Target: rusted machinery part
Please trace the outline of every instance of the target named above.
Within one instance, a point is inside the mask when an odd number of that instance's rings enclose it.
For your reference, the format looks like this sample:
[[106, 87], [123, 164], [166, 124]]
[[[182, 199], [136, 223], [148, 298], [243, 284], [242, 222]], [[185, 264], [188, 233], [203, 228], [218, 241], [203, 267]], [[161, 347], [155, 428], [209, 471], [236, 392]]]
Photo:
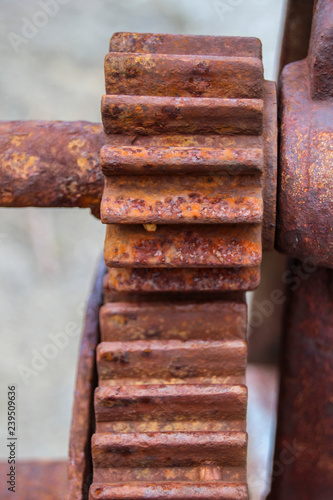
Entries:
[[[257, 135], [167, 136], [135, 136], [135, 146], [131, 136], [107, 135], [107, 143], [101, 153], [101, 165], [106, 177], [106, 184], [102, 205], [102, 221], [106, 223], [136, 224], [151, 223], [161, 224], [200, 223], [212, 224], [231, 223], [263, 223], [262, 233], [259, 238], [264, 250], [272, 250], [275, 232], [276, 180], [276, 148], [277, 132], [275, 84], [266, 81], [263, 87], [265, 107], [263, 113], [263, 134]], [[222, 245], [214, 245], [216, 254], [222, 249]], [[138, 245], [143, 246], [143, 235]], [[150, 240], [155, 240], [151, 233]], [[123, 238], [119, 238], [120, 246]]]
[[150, 33], [146, 34], [126, 32], [117, 32], [111, 38], [109, 48], [109, 52], [120, 53], [153, 54], [204, 55], [213, 54], [217, 56], [234, 56], [236, 52], [240, 57], [257, 57], [261, 58], [261, 42], [257, 38], [239, 37], [216, 37], [201, 35], [184, 35], [162, 34]]
[[284, 67], [292, 62], [300, 60], [307, 56], [311, 31], [312, 18], [315, 0], [288, 0], [287, 2], [285, 19], [280, 58], [279, 74], [281, 73]]
[[[102, 99], [102, 118], [107, 141], [101, 152], [101, 164], [106, 180], [101, 209], [102, 222], [109, 224], [105, 246], [105, 260], [109, 267], [132, 268], [178, 267], [185, 268], [193, 290], [205, 290], [195, 268], [204, 267], [213, 275], [217, 290], [223, 290], [217, 283], [225, 282], [226, 268], [254, 267], [260, 265], [262, 249], [272, 249], [275, 232], [276, 150], [277, 129], [275, 84], [263, 80], [260, 42], [252, 39], [158, 35], [116, 34], [111, 40], [110, 51], [105, 60], [106, 88], [108, 94]], [[253, 288], [253, 278], [240, 288], [226, 286], [224, 290]], [[148, 224], [155, 230], [144, 231]]]
[[94, 214], [98, 216], [104, 181], [99, 164], [99, 151], [105, 141], [102, 126], [98, 124], [81, 121], [74, 122], [12, 121], [0, 123], [0, 206], [7, 207], [72, 207], [91, 208]]
[[[276, 100], [274, 84], [263, 80], [260, 45], [250, 58], [244, 47], [245, 43], [240, 39], [221, 41], [218, 53], [215, 48], [219, 43], [215, 37], [208, 46], [209, 37], [204, 37], [206, 56], [198, 48], [199, 41], [192, 39], [197, 52], [183, 56], [182, 64], [175, 67], [175, 54], [171, 55], [171, 36], [150, 35], [144, 40], [137, 35], [125, 35], [123, 53], [113, 53], [113, 47], [119, 51], [119, 38], [111, 41], [111, 52], [106, 58], [106, 89], [113, 95], [105, 95], [102, 104], [102, 117], [107, 136], [107, 143], [101, 153], [101, 165], [107, 179], [102, 204], [102, 221], [106, 223], [155, 223], [159, 224], [200, 223], [262, 222], [264, 213], [263, 245], [266, 250], [273, 247], [275, 224], [276, 175]], [[186, 37], [178, 36], [175, 44], [183, 55]], [[144, 54], [128, 54], [133, 46]], [[232, 51], [233, 44], [242, 46], [241, 52]], [[153, 54], [147, 54], [150, 47], [154, 47]], [[264, 186], [264, 203], [261, 197]], [[135, 90], [140, 96], [132, 95]], [[255, 45], [250, 38], [249, 45]]]
[[135, 299], [131, 301], [105, 302], [100, 311], [101, 342], [97, 349], [97, 363], [99, 383], [95, 393], [96, 432], [91, 440], [94, 469], [93, 483], [90, 489], [90, 500], [162, 498], [189, 499], [247, 499], [246, 470], [246, 422], [247, 390], [245, 385], [247, 312], [243, 293], [225, 300], [222, 294], [216, 299], [189, 296], [185, 299], [178, 294], [169, 295], [167, 299], [155, 293], [154, 298]]
[[261, 233], [261, 224], [211, 225], [212, 224], [162, 225], [154, 232], [147, 232], [142, 225], [131, 225], [119, 224], [107, 226], [105, 251], [106, 262], [109, 266], [120, 267], [132, 266], [137, 267], [192, 267], [196, 266], [205, 267], [243, 267], [260, 265], [262, 256]]
[[277, 225], [277, 237], [276, 244], [279, 251], [302, 260], [310, 258], [319, 266], [333, 267], [333, 230], [332, 226], [333, 214], [333, 171], [331, 167], [333, 160], [333, 64], [331, 55], [333, 44], [333, 2], [328, 0], [318, 0], [313, 21], [310, 47], [307, 59], [291, 64], [284, 69], [281, 79], [281, 137], [280, 150]]
[[[333, 489], [332, 444], [333, 440], [332, 407], [333, 367], [332, 361], [333, 353], [333, 273], [331, 269], [319, 268], [315, 269], [313, 265], [297, 262], [290, 266], [291, 289], [289, 293], [287, 313], [285, 317], [283, 356], [281, 368], [281, 383], [275, 455], [272, 488], [269, 500], [326, 500], [333, 497]], [[300, 279], [299, 274], [292, 271], [295, 267], [301, 268], [305, 279]]]
[[109, 268], [108, 273], [105, 279], [105, 293], [113, 294], [122, 293], [132, 293], [142, 295], [148, 294], [153, 292], [158, 293], [197, 293], [210, 293], [217, 292], [221, 293], [240, 291], [248, 291], [253, 290], [258, 287], [260, 280], [260, 266], [244, 268], [240, 267], [236, 268], [173, 268], [169, 269], [151, 268]]
[[121, 33], [113, 36], [105, 63], [107, 95], [102, 100], [102, 115], [107, 141], [101, 152], [101, 166], [106, 178], [101, 210], [102, 222], [108, 224], [104, 254], [109, 270], [104, 279], [104, 305], [100, 312], [101, 342], [97, 349], [98, 387], [95, 394], [96, 431], [92, 441], [94, 473], [89, 499], [194, 498], [247, 499], [246, 470], [246, 415], [247, 393], [245, 385], [247, 312], [243, 291], [253, 289], [259, 283], [262, 248], [273, 248], [275, 224], [276, 146], [276, 100], [274, 84], [263, 80], [260, 42], [254, 39]]
[[67, 485], [67, 500], [88, 500], [89, 488], [92, 481], [91, 438], [94, 428], [94, 411], [93, 406], [94, 390], [97, 384], [96, 363], [96, 346], [100, 340], [99, 323], [99, 314], [103, 299], [103, 280], [106, 270], [103, 257], [101, 258], [98, 267], [92, 292], [88, 302], [81, 342], [77, 375], [70, 433], [69, 454], [67, 473], [68, 480]]
[[272, 488], [268, 500], [325, 500], [333, 496], [332, 450], [333, 432], [332, 421], [332, 394], [333, 372], [332, 361], [333, 319], [332, 270], [318, 266], [333, 267], [333, 238], [332, 225], [333, 207], [331, 190], [333, 186], [332, 163], [333, 130], [332, 125], [333, 113], [332, 98], [333, 94], [332, 67], [333, 19], [333, 1], [318, 0], [315, 5], [309, 53], [305, 60], [290, 64], [283, 71], [281, 81], [281, 132], [280, 169], [278, 193], [277, 249], [301, 260], [290, 265], [288, 281], [290, 286], [285, 319], [280, 391]]

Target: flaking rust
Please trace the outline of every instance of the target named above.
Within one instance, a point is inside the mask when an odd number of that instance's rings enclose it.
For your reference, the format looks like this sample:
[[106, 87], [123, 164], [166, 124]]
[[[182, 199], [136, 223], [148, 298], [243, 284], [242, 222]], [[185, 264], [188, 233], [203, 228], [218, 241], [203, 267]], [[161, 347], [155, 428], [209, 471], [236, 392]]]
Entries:
[[165, 268], [161, 269], [153, 268], [109, 268], [107, 276], [105, 280], [105, 293], [129, 293], [142, 294], [143, 298], [145, 294], [153, 292], [164, 293], [175, 292], [179, 293], [198, 292], [229, 292], [254, 290], [259, 285], [260, 279], [260, 269], [257, 265], [256, 267], [220, 268]]
[[[333, 376], [332, 362], [333, 348], [333, 318], [332, 269], [319, 268], [309, 273], [307, 279], [299, 280], [299, 287], [296, 289], [292, 286], [288, 293], [288, 307], [284, 327], [284, 338], [281, 371], [281, 380], [275, 453], [275, 470], [280, 470], [280, 474], [273, 478], [270, 500], [325, 500], [331, 497], [333, 489], [332, 454], [333, 427], [332, 422], [332, 398]], [[280, 465], [284, 459], [289, 461], [288, 465], [281, 470]], [[304, 265], [296, 260], [296, 265], [304, 270]], [[289, 273], [296, 279], [292, 266]]]
[[231, 267], [260, 265], [261, 259], [261, 224], [251, 226], [247, 224], [223, 225], [219, 226], [209, 225], [188, 225], [184, 226], [174, 225], [157, 226], [156, 231], [148, 232], [142, 225], [107, 225], [107, 233], [105, 247], [105, 259], [107, 264], [116, 267], [125, 267], [129, 265], [135, 267]]
[[281, 85], [281, 144], [278, 207], [277, 249], [300, 260], [291, 261], [289, 272], [292, 280], [288, 293], [287, 312], [285, 316], [279, 404], [274, 465], [278, 467], [283, 464], [274, 478], [269, 500], [326, 500], [333, 495], [333, 476], [332, 443], [333, 439], [332, 408], [333, 365], [332, 361], [333, 319], [332, 269], [333, 265], [332, 197], [333, 177], [332, 163], [333, 139], [333, 73], [332, 58], [333, 36], [333, 2], [329, 0], [317, 0], [315, 7], [309, 50], [307, 58], [288, 65], [282, 73]]
[[253, 39], [122, 33], [113, 36], [105, 62], [106, 94], [102, 101], [102, 116], [106, 140], [101, 152], [101, 167], [106, 179], [101, 208], [101, 219], [107, 226], [104, 254], [109, 270], [104, 279], [104, 305], [101, 311], [101, 342], [96, 350], [99, 385], [95, 394], [96, 431], [92, 441], [94, 474], [90, 500], [121, 498], [133, 499], [154, 498], [245, 500], [248, 496], [246, 481], [246, 411], [247, 391], [245, 386], [247, 313], [243, 292], [259, 285], [262, 248], [269, 249], [273, 246], [275, 223], [276, 141], [276, 101], [274, 84], [264, 82], [260, 43]]
[[279, 177], [277, 233], [277, 247], [281, 252], [302, 260], [311, 259], [312, 262], [322, 266], [333, 267], [333, 231], [332, 227], [333, 211], [332, 189], [333, 185], [333, 106], [332, 102], [333, 90], [333, 66], [331, 57], [333, 41], [332, 27], [333, 23], [333, 2], [320, 0], [317, 3], [308, 55], [306, 59], [288, 65], [281, 74], [281, 97], [280, 101], [281, 113], [280, 173]]
[[[262, 248], [271, 249], [273, 245], [275, 224], [276, 155], [276, 100], [274, 84], [264, 81], [260, 51], [255, 50], [256, 42], [251, 38], [248, 50], [243, 39], [234, 39], [234, 53], [231, 39], [193, 38], [193, 53], [189, 53], [189, 39], [180, 36], [116, 34], [110, 43], [110, 52], [105, 59], [106, 93], [102, 101], [102, 118], [107, 141], [101, 152], [101, 166], [106, 177], [101, 209], [101, 221], [109, 225], [105, 245], [105, 259], [109, 267], [174, 267], [184, 268], [207, 267], [254, 267], [260, 264]], [[155, 228], [153, 232], [143, 231], [150, 225]], [[198, 80], [192, 89], [193, 77], [196, 73]], [[123, 35], [123, 46], [119, 41]], [[198, 284], [198, 290], [205, 289]]]
[[0, 177], [1, 181], [0, 206], [13, 207], [24, 207], [28, 206], [45, 207], [72, 207], [91, 208], [95, 215], [99, 215], [99, 208], [103, 187], [103, 176], [100, 171], [99, 152], [105, 141], [101, 125], [82, 121], [74, 122], [12, 121], [0, 123]]

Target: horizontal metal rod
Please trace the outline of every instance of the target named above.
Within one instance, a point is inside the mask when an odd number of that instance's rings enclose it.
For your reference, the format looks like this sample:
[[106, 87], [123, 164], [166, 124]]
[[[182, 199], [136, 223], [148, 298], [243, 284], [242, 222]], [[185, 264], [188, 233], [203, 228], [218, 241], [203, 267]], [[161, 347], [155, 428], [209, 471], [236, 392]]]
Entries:
[[93, 213], [98, 216], [104, 181], [100, 167], [99, 154], [101, 148], [104, 144], [104, 132], [101, 124], [91, 123], [83, 121], [68, 122], [54, 121], [5, 121], [0, 123], [0, 206], [5, 207], [72, 207], [91, 208]]

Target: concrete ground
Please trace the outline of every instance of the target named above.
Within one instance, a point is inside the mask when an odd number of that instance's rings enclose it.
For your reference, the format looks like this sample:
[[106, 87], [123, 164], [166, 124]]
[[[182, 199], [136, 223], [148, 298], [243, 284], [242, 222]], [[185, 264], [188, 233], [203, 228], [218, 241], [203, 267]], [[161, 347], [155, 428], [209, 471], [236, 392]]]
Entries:
[[[8, 385], [17, 384], [19, 457], [66, 457], [79, 339], [85, 301], [88, 295], [94, 268], [103, 246], [104, 228], [87, 210], [71, 209], [0, 209], [0, 331], [1, 335], [0, 392], [0, 457], [6, 458], [6, 394]], [[275, 79], [284, 0], [95, 0], [2, 0], [0, 4], [0, 61], [0, 120], [27, 119], [100, 121], [100, 99], [104, 91], [103, 61], [108, 48], [108, 40], [114, 31], [140, 31], [221, 35], [257, 36], [262, 40], [266, 79]], [[260, 499], [267, 485], [267, 473], [262, 473], [272, 444], [275, 371], [264, 372], [265, 385], [253, 370], [249, 372], [250, 395], [249, 423], [251, 464], [249, 471], [251, 498]], [[74, 334], [56, 348], [54, 338], [63, 338], [68, 329]]]

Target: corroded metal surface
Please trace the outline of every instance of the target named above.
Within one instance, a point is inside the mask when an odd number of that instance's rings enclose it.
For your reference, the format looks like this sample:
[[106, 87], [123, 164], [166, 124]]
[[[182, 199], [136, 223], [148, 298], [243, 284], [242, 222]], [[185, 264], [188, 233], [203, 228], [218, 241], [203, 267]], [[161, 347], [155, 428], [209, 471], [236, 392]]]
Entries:
[[[318, 267], [318, 265], [333, 267], [332, 196], [333, 177], [332, 170], [333, 130], [332, 126], [333, 114], [332, 97], [333, 93], [332, 64], [333, 28], [333, 3], [329, 0], [318, 0], [316, 4], [308, 56], [305, 60], [290, 64], [283, 70], [281, 84], [281, 149], [277, 239], [278, 249], [303, 261], [298, 263], [290, 269], [291, 281], [287, 313], [285, 318], [284, 339], [275, 456], [277, 467], [269, 500], [325, 500], [333, 496], [333, 477], [332, 446], [333, 437], [332, 414], [332, 389], [333, 379], [332, 356], [333, 325], [332, 270]], [[296, 276], [292, 268], [300, 269]]]
[[210, 475], [210, 482], [203, 482], [189, 483], [185, 481], [173, 482], [172, 485], [165, 483], [156, 484], [148, 482], [140, 484], [124, 485], [120, 484], [112, 486], [104, 485], [99, 485], [91, 488], [91, 500], [143, 500], [149, 498], [157, 498], [160, 500], [167, 500], [171, 499], [178, 500], [187, 500], [190, 498], [197, 500], [245, 500], [248, 498], [246, 485], [242, 484], [225, 485], [214, 482], [214, 472], [211, 472], [210, 467], [206, 467], [207, 475]]
[[221, 338], [222, 334], [225, 339], [236, 338], [245, 340], [246, 334], [246, 305], [243, 301], [227, 300], [200, 300], [196, 302], [192, 299], [179, 301], [179, 295], [168, 300], [144, 302], [130, 304], [126, 302], [110, 302], [103, 305], [100, 311], [101, 341], [121, 341], [157, 339], [168, 339], [193, 340], [202, 338], [202, 332], [204, 328], [206, 339], [217, 340]]
[[292, 62], [300, 60], [307, 56], [309, 41], [310, 37], [313, 11], [315, 0], [288, 0], [287, 3], [284, 28], [280, 58], [280, 66], [279, 75], [284, 67]]
[[260, 58], [235, 56], [219, 57], [206, 55], [204, 62], [200, 55], [161, 54], [150, 54], [120, 53], [110, 52], [105, 58], [106, 94], [165, 96], [182, 97], [201, 97], [262, 98], [262, 85], [263, 75], [262, 62]]
[[201, 134], [205, 135], [222, 133], [231, 134], [261, 134], [263, 126], [263, 101], [259, 99], [207, 98], [181, 97], [165, 97], [121, 95], [122, 96], [105, 95], [102, 99], [102, 117], [104, 129], [107, 134], [144, 135], [175, 134]]
[[137, 184], [132, 176], [117, 177], [115, 176], [106, 178], [105, 186], [101, 208], [102, 221], [106, 223], [138, 224], [151, 223], [159, 224], [200, 223], [260, 223], [263, 218], [263, 209], [262, 188], [260, 179], [252, 176], [230, 176], [226, 175], [214, 176], [160, 176], [138, 176]]
[[99, 264], [94, 287], [87, 306], [84, 329], [82, 335], [77, 376], [70, 434], [69, 455], [67, 472], [68, 476], [67, 495], [67, 500], [86, 500], [88, 497], [90, 485], [92, 481], [92, 469], [90, 440], [93, 429], [94, 422], [93, 401], [93, 393], [97, 380], [95, 351], [99, 338], [99, 312], [102, 301], [102, 285], [105, 268], [104, 262], [101, 260]]
[[0, 206], [17, 207], [35, 206], [40, 207], [74, 207], [91, 208], [94, 214], [98, 215], [103, 186], [103, 176], [100, 171], [99, 162], [99, 150], [103, 145], [105, 141], [101, 125], [82, 121], [74, 122], [12, 121], [8, 122], [0, 122]]
[[183, 54], [192, 55], [194, 54], [201, 55], [230, 56], [249, 57], [261, 58], [261, 42], [256, 38], [208, 36], [175, 35], [171, 34], [137, 33], [120, 32], [114, 34], [110, 41], [110, 52], [119, 52], [149, 54]]
[[224, 172], [230, 174], [253, 174], [260, 173], [264, 167], [263, 151], [259, 148], [218, 149], [211, 147], [153, 147], [148, 148], [133, 146], [113, 147], [111, 151], [107, 145], [101, 149], [101, 167], [104, 175], [131, 174], [141, 175], [150, 174], [182, 174], [209, 175]]
[[247, 388], [243, 385], [178, 385], [157, 385], [110, 387], [103, 386], [98, 388], [95, 393], [96, 432], [140, 432], [145, 429], [152, 432], [171, 431], [195, 431], [198, 427], [202, 430], [219, 431], [246, 430]]
[[172, 291], [167, 292], [159, 290], [157, 295], [154, 290], [149, 292], [121, 291], [115, 291], [109, 284], [109, 279], [107, 275], [104, 278], [103, 294], [104, 298], [104, 304], [111, 302], [124, 302], [128, 303], [145, 302], [155, 303], [156, 301], [161, 302], [165, 301], [173, 304], [175, 299], [183, 301], [186, 303], [190, 302], [194, 304], [201, 303], [203, 298], [210, 301], [218, 300], [233, 301], [237, 303], [245, 301], [245, 292], [231, 291], [216, 291], [203, 294], [199, 291], [178, 291], [176, 294]]
[[93, 486], [91, 490], [91, 500], [142, 500], [149, 498], [164, 500], [174, 499], [175, 500], [186, 500], [190, 499], [201, 500], [246, 500], [248, 497], [246, 485], [239, 484], [227, 485], [214, 482], [214, 472], [211, 472], [209, 467], [206, 467], [207, 473], [210, 477], [211, 482], [203, 482], [189, 483], [185, 481], [173, 482], [172, 485], [160, 483], [159, 484], [148, 482], [140, 484], [120, 484], [111, 486], [103, 485]]
[[221, 267], [253, 266], [260, 265], [262, 252], [261, 239], [261, 224], [242, 224], [214, 226], [212, 225], [158, 226], [155, 232], [147, 232], [142, 225], [107, 225], [106, 238], [104, 252], [106, 264], [110, 266], [121, 267]]
[[331, 53], [333, 45], [333, 2], [325, 0], [317, 0], [309, 51], [307, 59], [288, 65], [283, 71], [281, 81], [281, 134], [277, 232], [277, 246], [280, 251], [301, 260], [312, 259], [316, 264], [329, 267], [333, 267], [333, 232], [332, 228], [333, 210], [332, 188], [333, 184], [333, 107], [332, 103], [333, 87], [333, 70]]
[[149, 383], [198, 383], [232, 383], [237, 384], [245, 382], [246, 348], [246, 341], [235, 339], [218, 341], [204, 340], [187, 341], [173, 340], [155, 340], [111, 342], [103, 342], [99, 344], [97, 351], [97, 362], [100, 385], [110, 385], [119, 384], [119, 380], [128, 380], [127, 385], [134, 383], [144, 384]]
[[[102, 340], [97, 349], [99, 384], [95, 394], [96, 432], [92, 440], [94, 476], [89, 498], [165, 498], [199, 498], [247, 499], [246, 472], [246, 395], [245, 379], [246, 357], [246, 307], [242, 292], [256, 287], [259, 283], [262, 246], [273, 247], [275, 224], [276, 146], [276, 100], [274, 84], [263, 80], [260, 44], [255, 39], [127, 34], [114, 34], [105, 63], [106, 94], [102, 101], [102, 114], [106, 143], [101, 152], [101, 166], [106, 179], [101, 208], [101, 221], [108, 224], [104, 254], [109, 271], [104, 280], [104, 303], [100, 315]], [[238, 292], [232, 297], [225, 292]]]
[[275, 82], [271, 82], [265, 81], [264, 86], [264, 97], [265, 101], [263, 134], [262, 138], [263, 142], [264, 152], [263, 189], [263, 201], [264, 205], [262, 235], [262, 241], [263, 251], [272, 251], [274, 248], [276, 225], [276, 207], [277, 185], [277, 172], [278, 168], [277, 149], [278, 128], [277, 119], [277, 105], [276, 86]]
[[[111, 41], [110, 51], [105, 60], [106, 92], [102, 102], [102, 118], [107, 141], [101, 152], [101, 164], [106, 180], [101, 209], [102, 222], [113, 225], [108, 228], [105, 247], [105, 257], [108, 266], [127, 267], [238, 267], [257, 266], [261, 259], [261, 241], [267, 250], [273, 246], [275, 223], [276, 150], [276, 101], [274, 83], [264, 82], [260, 51], [253, 51], [254, 41], [249, 39], [249, 52], [244, 56], [246, 42], [235, 38], [234, 53], [231, 49], [231, 39], [203, 38], [156, 35], [116, 34]], [[192, 38], [193, 53], [189, 54], [186, 49]], [[222, 224], [227, 226], [205, 227], [201, 224]]]
[[[189, 469], [184, 478], [195, 474], [197, 467], [206, 464], [214, 454], [216, 466], [224, 467], [223, 474], [233, 475], [232, 467], [236, 469], [245, 466], [246, 458], [246, 447], [247, 441], [245, 432], [222, 433], [196, 432], [197, 433], [185, 432], [181, 433], [165, 432], [163, 433], [151, 433], [95, 434], [92, 441], [94, 461], [97, 467], [97, 476], [104, 476], [103, 469], [113, 467], [115, 477], [122, 473], [128, 476], [135, 473], [132, 468], [159, 468], [159, 475], [161, 479], [165, 473], [163, 469], [167, 469], [173, 466], [180, 468]], [[125, 452], [130, 449], [130, 453]], [[244, 475], [241, 479], [245, 479]]]
[[[319, 268], [301, 281], [291, 268], [292, 283], [288, 299], [288, 308], [285, 320], [283, 354], [281, 369], [281, 383], [275, 455], [275, 467], [270, 500], [327, 500], [333, 496], [333, 466], [332, 451], [333, 433], [332, 410], [333, 364], [333, 279], [332, 270]], [[305, 269], [301, 262], [295, 262], [299, 267]]]
[[66, 489], [67, 479], [66, 468], [67, 464], [66, 461], [44, 460], [19, 460], [16, 466], [16, 481], [15, 492], [7, 490], [9, 486], [7, 483], [9, 470], [9, 466], [7, 462], [0, 463], [0, 494], [1, 500], [63, 500], [66, 495]]
[[129, 292], [141, 294], [156, 292], [176, 292], [180, 293], [193, 292], [215, 292], [244, 291], [253, 290], [259, 285], [260, 279], [260, 268], [256, 267], [241, 268], [197, 268], [193, 269], [189, 268], [118, 268], [109, 268], [108, 272], [108, 276], [105, 280], [105, 293], [120, 292]]
[[[106, 94], [102, 102], [102, 115], [106, 141], [98, 124], [50, 122], [3, 123], [0, 127], [0, 175], [2, 191], [0, 202], [1, 206], [67, 206], [90, 207], [98, 217], [104, 172], [106, 179], [102, 207], [102, 221], [109, 224], [104, 255], [111, 268], [105, 282], [105, 293], [113, 302], [105, 305], [101, 313], [102, 341], [96, 350], [99, 385], [95, 395], [96, 430], [90, 449], [89, 439], [92, 429], [92, 389], [96, 383], [94, 353], [99, 333], [97, 316], [101, 301], [102, 267], [89, 303], [81, 350], [72, 423], [68, 472], [68, 499], [85, 499], [92, 480], [91, 450], [94, 467], [90, 498], [197, 498], [246, 499], [246, 411], [247, 391], [244, 385], [246, 361], [246, 308], [242, 292], [257, 287], [262, 248], [270, 249], [274, 242], [276, 163], [276, 100], [274, 83], [264, 81], [260, 42], [255, 39], [158, 35], [116, 34], [111, 41], [109, 54], [106, 59]], [[97, 153], [105, 143], [100, 156], [101, 173]], [[127, 301], [122, 304], [115, 302], [128, 295]], [[152, 291], [159, 297], [152, 301]], [[199, 294], [204, 291], [206, 303]]]

